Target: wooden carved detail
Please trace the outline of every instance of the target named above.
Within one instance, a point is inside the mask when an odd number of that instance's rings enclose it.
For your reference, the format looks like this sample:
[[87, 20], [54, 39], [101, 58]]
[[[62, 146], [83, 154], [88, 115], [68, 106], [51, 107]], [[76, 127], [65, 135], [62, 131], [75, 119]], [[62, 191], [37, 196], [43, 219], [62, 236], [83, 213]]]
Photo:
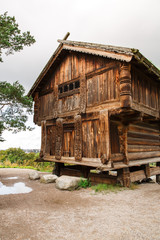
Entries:
[[111, 152], [110, 145], [110, 139], [109, 132], [110, 134], [109, 127], [109, 115], [108, 110], [103, 110], [105, 111], [101, 111], [100, 116], [100, 139], [101, 143], [100, 146], [101, 158], [101, 162], [104, 164], [109, 164], [110, 162], [110, 156]]
[[126, 126], [118, 126], [119, 144], [120, 142], [120, 153], [122, 153], [124, 157], [124, 162], [125, 164], [129, 164], [128, 153], [128, 148], [127, 139], [127, 135], [128, 127]]
[[131, 97], [131, 79], [130, 66], [128, 64], [124, 63], [125, 64], [122, 64], [120, 72], [120, 95], [121, 107], [131, 107], [132, 98]]
[[79, 113], [84, 113], [86, 112], [87, 96], [87, 83], [85, 75], [81, 75], [80, 80], [80, 100]]
[[34, 103], [35, 101], [34, 106], [34, 122], [35, 124], [38, 123], [39, 113], [39, 108], [40, 104], [38, 92], [36, 92], [34, 99]]
[[63, 120], [62, 118], [58, 118], [56, 121], [56, 139], [55, 154], [55, 158], [58, 160], [60, 160], [62, 155], [62, 148], [63, 144], [62, 146], [63, 138]]
[[53, 90], [53, 118], [57, 118], [58, 110], [58, 88], [55, 88], [54, 92]]
[[80, 161], [82, 160], [82, 124], [81, 117], [80, 115], [76, 115], [74, 119], [75, 121], [75, 139], [74, 148], [75, 160]]
[[40, 157], [42, 158], [44, 156], [46, 149], [46, 121], [42, 121], [41, 124], [41, 146]]

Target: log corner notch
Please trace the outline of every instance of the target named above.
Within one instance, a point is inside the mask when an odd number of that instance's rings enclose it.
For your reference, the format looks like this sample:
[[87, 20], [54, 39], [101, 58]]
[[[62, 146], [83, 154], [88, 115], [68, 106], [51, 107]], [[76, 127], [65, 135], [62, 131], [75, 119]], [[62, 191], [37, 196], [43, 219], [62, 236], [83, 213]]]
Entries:
[[62, 147], [63, 137], [63, 120], [62, 118], [58, 118], [56, 121], [56, 139], [55, 154], [55, 158], [58, 160], [60, 160], [62, 155], [62, 151], [63, 145]]
[[75, 160], [77, 161], [81, 161], [82, 159], [82, 124], [81, 115], [77, 115], [74, 117], [75, 125], [74, 123], [75, 127], [75, 137], [74, 150]]
[[124, 63], [121, 65], [120, 72], [120, 103], [122, 108], [130, 108], [132, 105], [131, 88], [131, 80], [130, 65], [126, 63]]

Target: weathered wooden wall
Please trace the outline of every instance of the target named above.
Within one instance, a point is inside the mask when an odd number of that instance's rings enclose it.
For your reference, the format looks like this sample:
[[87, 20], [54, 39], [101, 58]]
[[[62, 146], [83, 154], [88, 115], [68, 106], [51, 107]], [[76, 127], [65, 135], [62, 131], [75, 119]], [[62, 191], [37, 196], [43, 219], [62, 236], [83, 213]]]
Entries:
[[150, 125], [152, 124], [140, 123], [142, 124], [130, 124], [128, 128], [127, 136], [128, 150], [128, 156], [129, 160], [136, 160], [154, 157], [159, 157], [160, 155], [160, 133], [158, 124], [157, 126]]
[[133, 102], [134, 102], [139, 105], [138, 106], [140, 111], [140, 107], [146, 107], [149, 109], [151, 109], [159, 112], [160, 100], [160, 84], [149, 77], [141, 71], [134, 67], [132, 69], [132, 92]]
[[80, 81], [82, 74], [85, 78], [86, 84], [86, 107], [91, 107], [97, 105], [97, 106], [103, 103], [108, 102], [118, 101], [119, 97], [119, 66], [116, 61], [110, 60], [100, 57], [81, 54], [72, 53], [64, 57], [64, 58], [54, 71], [54, 73], [46, 77], [46, 81], [44, 81], [39, 94], [39, 99], [35, 101], [39, 101], [38, 117], [40, 122], [42, 119], [57, 117], [58, 113], [60, 115], [74, 111], [78, 111], [81, 104], [81, 100], [80, 96], [85, 90], [80, 93], [80, 87], [72, 91], [61, 94], [59, 89], [61, 86], [63, 87], [73, 83]]

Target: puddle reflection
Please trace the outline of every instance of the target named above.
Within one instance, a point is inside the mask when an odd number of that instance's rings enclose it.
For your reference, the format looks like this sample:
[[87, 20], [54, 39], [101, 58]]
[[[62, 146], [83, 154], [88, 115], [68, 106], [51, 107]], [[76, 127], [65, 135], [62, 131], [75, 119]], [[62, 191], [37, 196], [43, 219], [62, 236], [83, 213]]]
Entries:
[[0, 195], [16, 194], [27, 193], [31, 192], [32, 190], [32, 188], [25, 186], [25, 184], [21, 182], [17, 183], [16, 182], [13, 186], [9, 187], [11, 186], [5, 186], [1, 181], [0, 184]]

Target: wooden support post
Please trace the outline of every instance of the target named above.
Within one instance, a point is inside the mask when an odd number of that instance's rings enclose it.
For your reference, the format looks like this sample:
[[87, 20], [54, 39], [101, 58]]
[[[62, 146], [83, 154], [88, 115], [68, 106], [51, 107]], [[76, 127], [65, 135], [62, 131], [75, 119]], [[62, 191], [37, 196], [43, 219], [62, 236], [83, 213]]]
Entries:
[[64, 166], [64, 163], [59, 163], [55, 162], [55, 165], [53, 170], [53, 174], [57, 175], [58, 176], [62, 175], [61, 174], [61, 168], [65, 167]]
[[145, 172], [146, 178], [149, 178], [151, 176], [150, 172], [150, 168], [149, 164], [145, 164]]
[[101, 143], [100, 141], [101, 155], [101, 162], [104, 164], [108, 163], [109, 165], [111, 152], [110, 140], [110, 136], [109, 121], [109, 117], [108, 110], [104, 110], [106, 111], [101, 111], [100, 114], [100, 137]]
[[86, 79], [85, 74], [82, 74], [80, 77], [80, 98], [79, 111], [80, 115], [81, 113], [85, 113], [86, 111], [87, 95], [87, 83]]
[[126, 63], [123, 63], [121, 67], [120, 74], [120, 100], [121, 106], [122, 108], [131, 107], [132, 103], [131, 90], [131, 80], [130, 65]]
[[62, 142], [63, 144], [63, 120], [62, 118], [58, 118], [56, 121], [56, 141], [55, 154], [55, 158], [58, 160], [60, 160], [62, 155], [63, 147]]
[[[160, 174], [156, 175], [156, 181], [159, 185], [160, 183]], [[158, 162], [156, 163], [157, 167], [160, 166], [160, 162]]]
[[77, 161], [81, 161], [82, 159], [82, 124], [81, 117], [80, 115], [76, 115], [74, 119], [75, 121], [75, 129], [74, 144], [74, 150], [75, 160]]
[[127, 136], [128, 126], [118, 126], [119, 141], [120, 143], [120, 152], [123, 154], [124, 158], [123, 162], [128, 165], [129, 164], [128, 151]]
[[130, 171], [128, 167], [126, 168], [120, 169], [117, 171], [118, 175], [117, 178], [118, 182], [121, 182], [119, 183], [125, 187], [130, 187], [131, 182], [130, 175]]
[[87, 166], [81, 166], [81, 171], [82, 175], [84, 178], [88, 178], [90, 172], [90, 168]]
[[42, 121], [41, 124], [41, 146], [40, 157], [42, 158], [44, 156], [46, 149], [46, 121]]

